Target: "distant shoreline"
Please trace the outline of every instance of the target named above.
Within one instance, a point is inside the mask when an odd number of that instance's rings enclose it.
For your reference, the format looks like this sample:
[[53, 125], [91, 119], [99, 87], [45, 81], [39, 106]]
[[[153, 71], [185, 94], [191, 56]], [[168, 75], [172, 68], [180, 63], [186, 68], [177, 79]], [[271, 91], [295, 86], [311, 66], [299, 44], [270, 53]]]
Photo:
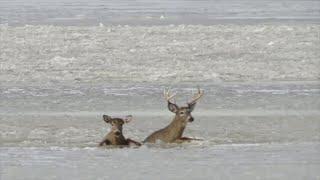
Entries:
[[320, 1], [312, 0], [302, 0], [298, 1], [294, 0], [232, 0], [228, 1], [214, 0], [203, 0], [199, 1], [193, 0], [165, 0], [161, 1], [157, 0], [139, 0], [131, 1], [127, 0], [117, 1], [109, 1], [93, 0], [89, 1], [75, 0], [32, 0], [13, 0], [11, 1], [3, 1], [0, 5], [0, 24], [8, 24], [14, 26], [18, 26], [27, 24], [34, 25], [49, 25], [72, 26], [93, 26], [101, 23], [107, 25], [130, 25], [135, 26], [139, 25], [143, 26], [179, 24], [202, 25], [229, 24], [238, 24], [283, 23], [287, 24], [304, 23], [320, 24]]
[[305, 18], [298, 19], [290, 18], [247, 18], [249, 19], [241, 18], [213, 18], [195, 17], [191, 18], [187, 17], [186, 18], [182, 17], [176, 18], [175, 17], [162, 20], [158, 18], [147, 19], [140, 17], [131, 17], [115, 19], [105, 19], [100, 21], [97, 19], [80, 19], [64, 18], [60, 18], [45, 20], [30, 21], [10, 22], [2, 21], [0, 16], [0, 25], [7, 25], [17, 27], [28, 25], [34, 25], [73, 26], [78, 26], [82, 27], [89, 26], [97, 26], [101, 25], [108, 26], [122, 26], [126, 25], [133, 26], [143, 26], [147, 27], [154, 26], [180, 25], [200, 25], [204, 26], [223, 25], [259, 25], [263, 24], [268, 25], [301, 25], [305, 24], [309, 25], [312, 24], [316, 25], [320, 24], [320, 18]]

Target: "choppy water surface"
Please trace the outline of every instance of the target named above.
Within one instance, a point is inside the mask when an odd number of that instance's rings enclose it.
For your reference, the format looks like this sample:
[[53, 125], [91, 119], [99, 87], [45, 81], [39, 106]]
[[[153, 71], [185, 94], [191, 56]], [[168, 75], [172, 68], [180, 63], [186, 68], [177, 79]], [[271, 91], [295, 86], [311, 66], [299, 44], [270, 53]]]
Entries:
[[256, 82], [263, 81], [318, 81], [320, 77], [319, 69], [320, 65], [320, 25], [311, 24], [307, 25], [263, 25], [215, 25], [211, 26], [189, 25], [154, 26], [150, 27], [112, 26], [73, 27], [55, 26], [30, 26], [16, 27], [0, 25], [0, 69], [0, 80], [7, 84], [35, 84], [48, 85], [58, 83], [70, 84], [77, 83], [104, 83], [112, 81], [151, 82], [177, 83], [184, 82], [205, 82], [252, 81]]
[[[164, 148], [152, 148], [142, 147], [139, 149], [117, 149], [105, 150], [90, 148], [81, 149], [77, 148], [23, 148], [19, 149], [11, 148], [0, 148], [1, 153], [2, 163], [6, 165], [2, 173], [4, 179], [115, 179], [157, 179], [253, 179], [318, 179], [319, 160], [319, 144], [289, 144], [283, 145], [275, 144], [269, 145], [265, 144], [261, 145], [221, 145], [211, 146], [191, 145], [166, 149]], [[23, 174], [23, 177], [16, 174]]]

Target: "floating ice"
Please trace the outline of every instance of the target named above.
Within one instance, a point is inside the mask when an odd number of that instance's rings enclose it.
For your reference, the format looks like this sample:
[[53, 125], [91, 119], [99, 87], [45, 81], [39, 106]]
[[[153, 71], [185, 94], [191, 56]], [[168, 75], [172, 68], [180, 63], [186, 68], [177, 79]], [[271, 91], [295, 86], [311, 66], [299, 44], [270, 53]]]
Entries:
[[38, 84], [63, 82], [67, 83], [80, 82], [102, 82], [118, 80], [125, 80], [137, 82], [150, 82], [154, 81], [169, 82], [194, 81], [243, 81], [302, 80], [319, 80], [320, 55], [317, 48], [320, 44], [318, 36], [320, 25], [220, 25], [208, 26], [194, 25], [160, 26], [145, 27], [139, 26], [73, 27], [43, 26], [31, 26], [15, 27], [0, 25], [0, 31], [1, 37], [0, 50], [0, 81], [7, 83], [17, 83]]

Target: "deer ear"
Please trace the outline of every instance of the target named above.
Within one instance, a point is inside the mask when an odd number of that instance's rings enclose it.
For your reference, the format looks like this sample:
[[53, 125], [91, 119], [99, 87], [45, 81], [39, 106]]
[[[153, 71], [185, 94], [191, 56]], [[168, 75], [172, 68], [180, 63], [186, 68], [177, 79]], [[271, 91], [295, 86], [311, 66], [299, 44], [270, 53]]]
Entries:
[[103, 119], [106, 123], [110, 123], [112, 118], [111, 117], [107, 115], [103, 115]]
[[176, 113], [178, 111], [179, 107], [177, 105], [170, 102], [168, 102], [168, 108], [171, 112]]
[[133, 118], [133, 116], [131, 115], [129, 115], [125, 117], [124, 121], [125, 123], [129, 123]]
[[190, 110], [191, 113], [194, 109], [196, 105], [196, 103], [190, 103], [192, 104], [188, 104], [188, 107]]

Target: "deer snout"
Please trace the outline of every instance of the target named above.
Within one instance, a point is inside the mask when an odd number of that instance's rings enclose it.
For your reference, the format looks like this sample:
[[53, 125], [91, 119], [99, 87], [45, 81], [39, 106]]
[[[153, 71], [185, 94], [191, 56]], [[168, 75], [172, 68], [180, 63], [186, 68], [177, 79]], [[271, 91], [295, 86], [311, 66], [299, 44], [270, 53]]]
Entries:
[[121, 129], [120, 131], [119, 127], [113, 126], [112, 129], [112, 133], [113, 131], [114, 135], [118, 136], [121, 135]]
[[194, 118], [190, 116], [191, 117], [187, 120], [190, 122], [193, 122], [194, 120]]

